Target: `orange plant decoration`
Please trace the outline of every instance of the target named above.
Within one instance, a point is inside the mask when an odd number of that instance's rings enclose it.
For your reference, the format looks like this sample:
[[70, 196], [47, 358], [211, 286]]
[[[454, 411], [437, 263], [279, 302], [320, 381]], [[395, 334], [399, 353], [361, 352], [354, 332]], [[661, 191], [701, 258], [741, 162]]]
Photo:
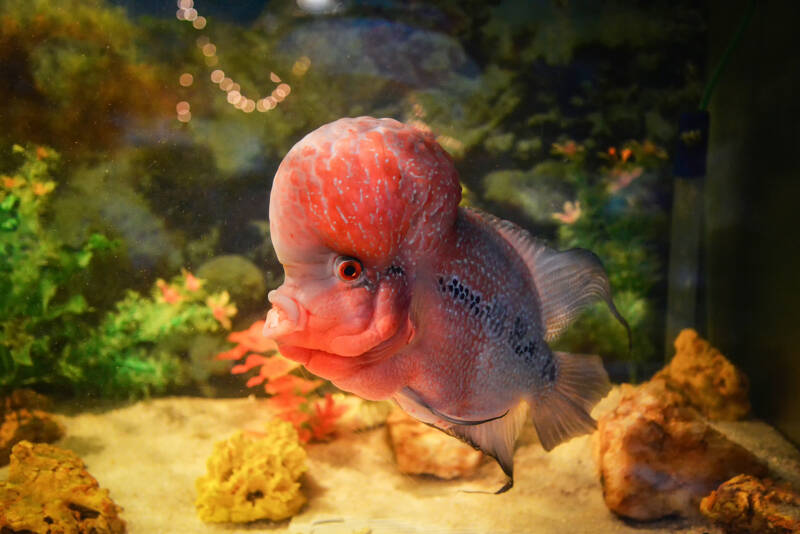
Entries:
[[337, 405], [329, 393], [323, 398], [311, 395], [326, 382], [319, 379], [307, 379], [290, 373], [299, 367], [299, 364], [280, 355], [274, 341], [262, 335], [264, 320], [254, 322], [247, 330], [230, 333], [228, 341], [236, 343], [235, 347], [216, 355], [216, 359], [241, 361], [231, 368], [231, 374], [244, 374], [258, 367], [258, 373], [250, 377], [246, 383], [247, 387], [263, 386], [266, 393], [270, 395], [267, 401], [278, 417], [294, 425], [302, 442], [328, 440], [335, 432], [335, 421], [345, 412], [345, 407]]

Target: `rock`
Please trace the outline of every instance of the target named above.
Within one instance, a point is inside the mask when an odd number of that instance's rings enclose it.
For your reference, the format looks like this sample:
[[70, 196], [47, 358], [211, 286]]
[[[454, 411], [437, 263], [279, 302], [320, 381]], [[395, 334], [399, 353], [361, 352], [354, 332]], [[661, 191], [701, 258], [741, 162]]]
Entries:
[[477, 468], [481, 462], [483, 454], [457, 439], [412, 418], [400, 409], [395, 409], [389, 416], [387, 423], [391, 443], [394, 450], [399, 471], [406, 474], [430, 474], [446, 480], [471, 475]]
[[199, 518], [208, 522], [248, 522], [261, 519], [282, 520], [295, 515], [306, 502], [298, 480], [306, 470], [306, 452], [300, 444], [296, 430], [290, 423], [274, 420], [268, 424], [264, 435], [256, 435], [239, 431], [227, 440], [216, 443], [212, 454], [207, 461], [207, 474], [196, 481], [198, 495], [195, 504]]
[[671, 362], [654, 376], [652, 380], [663, 380], [672, 388], [680, 391], [691, 405], [711, 420], [739, 420], [750, 412], [749, 391], [749, 383], [747, 377], [718, 351], [691, 329], [683, 329], [675, 340], [676, 353]]
[[618, 515], [639, 520], [651, 520], [675, 514], [686, 517], [697, 515], [699, 500], [723, 481], [739, 473], [762, 475], [767, 470], [750, 452], [727, 438], [706, 423], [697, 411], [687, 405], [682, 395], [669, 389], [664, 381], [647, 382], [637, 387], [626, 385], [621, 386], [621, 400], [616, 409], [600, 418], [596, 440], [596, 456], [606, 506]]
[[787, 486], [779, 486], [769, 479], [760, 479], [746, 475], [739, 475], [723, 483], [723, 484], [700, 502], [700, 510], [704, 515], [723, 527], [728, 532], [770, 534], [781, 534], [800, 533], [800, 495]]
[[394, 408], [394, 404], [389, 401], [368, 401], [354, 395], [339, 393], [334, 393], [333, 398], [336, 405], [344, 408], [344, 412], [339, 417], [336, 421], [336, 427], [338, 431], [353, 432], [357, 432], [371, 429], [382, 425], [386, 423], [388, 417]]
[[45, 411], [50, 408], [50, 401], [46, 397], [31, 390], [24, 389], [15, 391], [0, 401], [0, 465], [8, 464], [13, 446], [24, 440], [32, 442], [54, 442], [63, 436], [64, 432], [63, 426], [53, 418], [53, 416]]
[[110, 499], [108, 490], [100, 488], [98, 482], [87, 472], [81, 459], [72, 452], [47, 444], [33, 444], [27, 441], [23, 441], [14, 446], [11, 456], [8, 481], [0, 484], [0, 531], [5, 532], [100, 534], [125, 533], [127, 524], [118, 516], [122, 509]]
[[206, 290], [210, 293], [222, 291], [228, 291], [232, 300], [236, 303], [241, 315], [246, 315], [249, 311], [261, 308], [266, 309], [266, 283], [263, 274], [255, 264], [243, 256], [235, 255], [223, 255], [214, 258], [202, 264], [195, 273], [197, 277], [206, 280]]

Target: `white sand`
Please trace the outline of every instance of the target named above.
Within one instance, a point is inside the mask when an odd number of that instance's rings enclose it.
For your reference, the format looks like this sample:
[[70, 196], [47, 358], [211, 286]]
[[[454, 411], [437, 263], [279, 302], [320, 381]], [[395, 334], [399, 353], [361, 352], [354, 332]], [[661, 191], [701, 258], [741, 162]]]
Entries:
[[[326, 534], [362, 532], [371, 534], [431, 532], [468, 533], [659, 533], [715, 533], [719, 531], [697, 521], [677, 520], [638, 525], [621, 521], [605, 508], [591, 452], [591, 437], [579, 437], [547, 453], [537, 444], [533, 430], [526, 427], [515, 457], [515, 487], [504, 495], [467, 493], [461, 490], [496, 491], [505, 478], [493, 461], [486, 461], [472, 479], [447, 482], [428, 477], [404, 476], [396, 471], [385, 428], [342, 436], [329, 443], [309, 445], [309, 471], [303, 482], [309, 502], [294, 519], [276, 523], [262, 521], [247, 525], [205, 524], [195, 517], [195, 480], [205, 472], [205, 463], [214, 443], [242, 428], [259, 429], [270, 415], [263, 403], [252, 399], [216, 400], [193, 398], [165, 398], [105, 409], [62, 414], [68, 433], [58, 444], [79, 454], [102, 486], [108, 488], [114, 501], [121, 506], [131, 534], [230, 533], [258, 531]], [[726, 424], [726, 430], [741, 437], [776, 469], [800, 472], [800, 455], [772, 429], [761, 422]], [[6, 467], [0, 471], [0, 480], [8, 476]]]

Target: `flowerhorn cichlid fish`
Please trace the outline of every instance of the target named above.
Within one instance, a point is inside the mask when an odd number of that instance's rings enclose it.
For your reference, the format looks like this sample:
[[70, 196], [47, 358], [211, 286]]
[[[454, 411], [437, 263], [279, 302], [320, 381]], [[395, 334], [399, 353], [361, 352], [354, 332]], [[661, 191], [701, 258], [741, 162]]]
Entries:
[[272, 243], [285, 272], [284, 284], [267, 295], [271, 305], [263, 333], [277, 342], [282, 354], [345, 390], [371, 400], [392, 398], [412, 416], [457, 437], [494, 457], [510, 479], [498, 493], [513, 487], [513, 448], [529, 408], [541, 444], [547, 451], [571, 437], [592, 431], [597, 425], [588, 412], [611, 388], [600, 357], [554, 352], [548, 346], [589, 303], [602, 298], [619, 321], [631, 332], [611, 300], [608, 278], [597, 256], [581, 248], [560, 252], [549, 248], [515, 225], [480, 211], [459, 207], [461, 189], [454, 163], [432, 136], [391, 119], [357, 118], [339, 119], [308, 134], [287, 153], [273, 180], [269, 210]]

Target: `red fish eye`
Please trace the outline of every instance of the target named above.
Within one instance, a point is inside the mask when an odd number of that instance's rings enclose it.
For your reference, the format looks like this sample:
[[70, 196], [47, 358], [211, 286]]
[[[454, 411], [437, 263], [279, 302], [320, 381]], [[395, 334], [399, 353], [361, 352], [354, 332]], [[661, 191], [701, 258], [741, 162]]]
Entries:
[[338, 274], [341, 279], [347, 281], [352, 281], [358, 279], [362, 272], [362, 265], [358, 260], [352, 259], [341, 261], [338, 266]]

